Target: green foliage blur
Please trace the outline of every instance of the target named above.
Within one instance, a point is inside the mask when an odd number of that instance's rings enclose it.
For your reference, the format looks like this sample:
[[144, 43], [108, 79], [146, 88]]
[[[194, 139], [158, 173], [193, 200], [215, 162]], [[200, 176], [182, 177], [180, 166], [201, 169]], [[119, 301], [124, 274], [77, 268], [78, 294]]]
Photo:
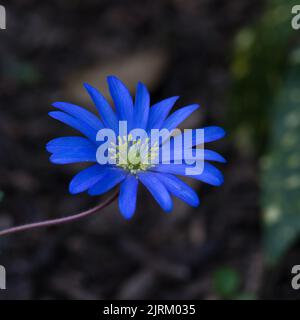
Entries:
[[220, 298], [230, 300], [253, 300], [257, 297], [250, 292], [245, 292], [241, 291], [241, 287], [242, 283], [240, 273], [233, 268], [226, 266], [222, 266], [215, 271], [213, 275], [213, 283], [214, 291], [218, 296]]
[[215, 272], [213, 276], [213, 283], [215, 292], [222, 298], [228, 299], [232, 299], [235, 298], [238, 292], [241, 282], [241, 278], [239, 274], [234, 269], [227, 267], [219, 267]]
[[263, 219], [265, 234], [265, 245], [268, 261], [271, 263], [276, 263], [294, 241], [298, 238], [300, 231], [300, 85], [300, 46], [299, 49], [294, 51], [291, 55], [291, 64], [285, 80], [272, 106], [273, 114], [270, 118], [271, 120], [271, 137], [268, 151], [262, 162], [262, 203], [264, 211]]
[[293, 6], [300, 3], [290, 0], [270, 0], [258, 24], [243, 30], [237, 35], [232, 66], [233, 87], [230, 102], [231, 108], [229, 122], [234, 138], [242, 149], [260, 159], [261, 190], [262, 222], [264, 233], [264, 244], [266, 259], [270, 265], [277, 263], [284, 254], [300, 235], [300, 45], [299, 40], [300, 32], [293, 29], [291, 25], [292, 15], [291, 11]]

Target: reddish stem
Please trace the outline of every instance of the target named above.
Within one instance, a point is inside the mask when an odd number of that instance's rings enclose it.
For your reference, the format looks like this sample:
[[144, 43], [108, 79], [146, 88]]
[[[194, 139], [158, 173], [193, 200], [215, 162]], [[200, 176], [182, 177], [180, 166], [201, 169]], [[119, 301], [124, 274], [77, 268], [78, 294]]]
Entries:
[[34, 229], [36, 228], [47, 227], [70, 222], [80, 219], [95, 213], [100, 210], [106, 207], [110, 204], [117, 198], [119, 192], [117, 189], [117, 191], [113, 193], [111, 197], [110, 197], [102, 203], [101, 203], [95, 207], [92, 208], [83, 212], [73, 215], [61, 218], [56, 219], [48, 220], [41, 222], [32, 223], [19, 226], [10, 228], [0, 231], [0, 236], [2, 236], [19, 232]]

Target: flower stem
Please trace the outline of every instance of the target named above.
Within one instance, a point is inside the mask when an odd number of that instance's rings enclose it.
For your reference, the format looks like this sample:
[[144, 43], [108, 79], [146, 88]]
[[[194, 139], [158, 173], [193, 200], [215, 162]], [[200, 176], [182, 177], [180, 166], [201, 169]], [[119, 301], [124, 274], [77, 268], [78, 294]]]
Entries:
[[61, 218], [56, 219], [48, 220], [41, 222], [32, 223], [19, 226], [10, 228], [0, 231], [0, 236], [2, 236], [19, 232], [33, 229], [37, 228], [46, 227], [62, 224], [74, 221], [85, 217], [95, 213], [100, 210], [106, 207], [110, 204], [117, 198], [119, 192], [118, 190], [112, 194], [112, 196], [107, 199], [102, 203], [90, 209], [77, 214]]

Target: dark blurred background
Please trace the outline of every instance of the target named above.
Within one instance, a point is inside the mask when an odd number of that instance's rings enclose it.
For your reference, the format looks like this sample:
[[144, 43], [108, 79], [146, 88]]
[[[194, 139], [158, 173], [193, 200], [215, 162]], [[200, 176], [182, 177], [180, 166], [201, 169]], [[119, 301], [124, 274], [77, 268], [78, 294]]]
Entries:
[[296, 0], [159, 0], [114, 0], [54, 0], [50, 1], [24, 0], [0, 1], [7, 9], [7, 29], [0, 32], [0, 228], [69, 215], [90, 207], [102, 200], [84, 195], [72, 196], [68, 194], [68, 183], [80, 167], [76, 165], [58, 166], [49, 163], [45, 145], [50, 139], [72, 133], [71, 129], [50, 119], [47, 115], [53, 101], [69, 101], [95, 110], [82, 86], [82, 82], [89, 82], [107, 94], [105, 77], [110, 74], [118, 75], [134, 91], [136, 82], [140, 80], [147, 84], [151, 93], [152, 103], [173, 95], [182, 96], [179, 105], [199, 102], [203, 108], [183, 124], [188, 128], [219, 124], [227, 130], [229, 136], [211, 146], [227, 158], [228, 164], [220, 167], [225, 174], [225, 183], [220, 189], [190, 182], [199, 192], [202, 202], [199, 208], [193, 209], [177, 200], [172, 215], [164, 214], [145, 190], [140, 190], [136, 215], [129, 223], [121, 217], [115, 204], [95, 216], [71, 224], [0, 238], [0, 264], [7, 268], [7, 291], [0, 291], [0, 299], [272, 299], [298, 299], [299, 292], [291, 288], [291, 267], [300, 263], [300, 32], [291, 28], [291, 9]]

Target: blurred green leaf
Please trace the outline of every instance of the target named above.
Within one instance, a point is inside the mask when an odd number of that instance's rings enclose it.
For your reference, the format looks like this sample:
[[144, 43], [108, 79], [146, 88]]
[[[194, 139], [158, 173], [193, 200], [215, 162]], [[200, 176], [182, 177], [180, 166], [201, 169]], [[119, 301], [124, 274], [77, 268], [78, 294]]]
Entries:
[[264, 247], [268, 263], [275, 264], [300, 234], [300, 66], [300, 48], [290, 53], [299, 36], [299, 31], [293, 30], [291, 22], [293, 16], [291, 12], [292, 8], [299, 1], [291, 0], [269, 0], [263, 12], [260, 22], [254, 26], [243, 29], [236, 37], [234, 57], [232, 63], [233, 88], [230, 102], [231, 106], [229, 117], [230, 126], [235, 135], [241, 152], [255, 152], [260, 155], [267, 153], [262, 162], [262, 175], [261, 182], [264, 232]]
[[292, 29], [291, 24], [292, 15], [291, 10], [296, 0], [269, 0], [258, 24], [252, 27], [246, 28], [240, 31], [236, 38], [234, 56], [231, 67], [233, 82], [233, 88], [230, 100], [231, 109], [229, 116], [229, 124], [233, 131], [236, 131], [236, 137], [241, 128], [246, 128], [252, 138], [249, 147], [261, 154], [264, 151], [269, 132], [269, 125], [268, 118], [271, 111], [270, 107], [275, 93], [280, 86], [284, 75], [291, 42], [299, 36], [298, 32]]
[[0, 190], [0, 202], [3, 200], [4, 196], [4, 192]]
[[287, 75], [282, 87], [277, 95], [272, 106], [271, 127], [271, 139], [269, 151], [262, 162], [262, 194], [264, 237], [264, 246], [268, 262], [272, 264], [276, 263], [300, 234], [300, 69], [299, 48], [290, 55], [290, 64]]
[[220, 297], [229, 299], [230, 298], [234, 298], [235, 296], [238, 292], [241, 282], [240, 276], [238, 272], [237, 273], [234, 269], [227, 267], [221, 267], [214, 272], [213, 276], [213, 280], [214, 288], [216, 292]]

